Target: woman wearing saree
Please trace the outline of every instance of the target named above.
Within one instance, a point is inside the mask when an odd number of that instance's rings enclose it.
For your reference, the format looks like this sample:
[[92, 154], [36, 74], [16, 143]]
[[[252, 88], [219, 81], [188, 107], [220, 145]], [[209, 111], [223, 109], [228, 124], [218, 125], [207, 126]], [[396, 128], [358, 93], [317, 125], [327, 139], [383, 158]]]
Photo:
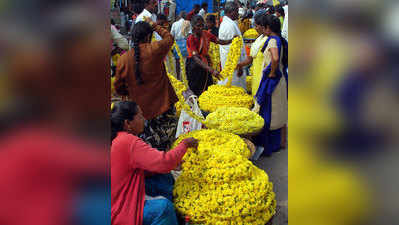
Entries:
[[265, 34], [265, 26], [264, 28], [266, 17], [266, 13], [260, 13], [255, 16], [255, 29], [260, 35], [251, 46], [250, 54], [247, 59], [243, 61], [237, 65], [237, 69], [241, 69], [251, 64], [252, 64], [251, 70], [253, 78], [252, 79], [252, 87], [251, 92], [253, 96], [256, 94], [263, 75], [262, 70], [263, 72], [264, 63], [263, 65], [264, 57], [263, 52], [260, 51], [266, 41], [268, 37]]
[[255, 104], [254, 111], [257, 111], [265, 119], [265, 125], [262, 131], [255, 139], [255, 143], [257, 146], [259, 153], [263, 151], [263, 155], [269, 156], [274, 152], [279, 151], [285, 144], [285, 131], [288, 119], [288, 109], [287, 76], [286, 70], [288, 67], [288, 43], [281, 36], [281, 26], [279, 18], [271, 15], [266, 15], [265, 33], [268, 37], [261, 51], [263, 52], [265, 69], [263, 71], [263, 76], [259, 86], [259, 88], [255, 96]]

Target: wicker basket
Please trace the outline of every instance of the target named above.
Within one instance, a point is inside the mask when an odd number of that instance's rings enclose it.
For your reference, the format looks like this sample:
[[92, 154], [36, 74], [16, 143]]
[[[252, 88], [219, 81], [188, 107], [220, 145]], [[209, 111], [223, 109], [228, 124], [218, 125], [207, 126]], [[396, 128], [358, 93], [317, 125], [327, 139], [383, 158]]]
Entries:
[[251, 153], [250, 157], [248, 158], [252, 158], [253, 154], [254, 155], [256, 150], [256, 146], [249, 140], [245, 138], [242, 138], [247, 145]]

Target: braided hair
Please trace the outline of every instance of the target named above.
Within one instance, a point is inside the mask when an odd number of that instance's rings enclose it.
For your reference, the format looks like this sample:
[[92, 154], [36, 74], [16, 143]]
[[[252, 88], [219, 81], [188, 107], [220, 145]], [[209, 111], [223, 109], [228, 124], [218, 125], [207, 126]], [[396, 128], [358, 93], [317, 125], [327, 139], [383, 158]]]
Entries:
[[139, 44], [143, 43], [149, 35], [152, 35], [153, 31], [151, 25], [146, 22], [138, 22], [138, 23], [134, 25], [132, 33], [133, 46], [134, 50], [135, 60], [136, 65], [135, 66], [135, 72], [136, 80], [138, 85], [142, 85], [144, 82], [141, 76], [140, 67], [140, 51]]

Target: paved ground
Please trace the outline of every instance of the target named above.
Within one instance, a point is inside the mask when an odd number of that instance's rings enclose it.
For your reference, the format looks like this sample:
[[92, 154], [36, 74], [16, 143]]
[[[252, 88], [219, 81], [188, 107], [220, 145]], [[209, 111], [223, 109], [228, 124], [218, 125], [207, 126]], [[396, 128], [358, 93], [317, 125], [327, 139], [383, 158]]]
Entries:
[[266, 171], [271, 181], [274, 185], [274, 192], [276, 193], [277, 207], [276, 214], [271, 224], [274, 225], [288, 225], [288, 150], [282, 150], [281, 152], [275, 153], [270, 157], [262, 157], [257, 161], [253, 164]]

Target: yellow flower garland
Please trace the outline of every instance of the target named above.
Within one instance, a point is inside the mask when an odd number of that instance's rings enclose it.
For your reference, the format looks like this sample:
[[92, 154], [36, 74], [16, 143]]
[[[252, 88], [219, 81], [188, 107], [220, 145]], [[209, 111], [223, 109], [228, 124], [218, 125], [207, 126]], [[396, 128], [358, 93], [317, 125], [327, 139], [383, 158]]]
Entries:
[[253, 112], [246, 108], [232, 107], [224, 107], [216, 109], [216, 111], [208, 115], [205, 122], [208, 128], [214, 129], [227, 132], [232, 133], [239, 135], [247, 134], [251, 134], [259, 132], [264, 126], [264, 119], [258, 114]]
[[222, 85], [211, 85], [199, 98], [199, 105], [201, 109], [208, 112], [212, 112], [216, 111], [220, 107], [242, 107], [250, 109], [253, 104], [253, 98], [249, 95], [246, 92], [243, 88], [234, 86], [229, 87]]
[[209, 55], [211, 59], [212, 68], [215, 70], [217, 70], [219, 72], [221, 71], [220, 64], [220, 52], [219, 45], [215, 43], [211, 42], [210, 41]]
[[227, 60], [223, 69], [220, 73], [223, 78], [224, 79], [229, 78], [229, 80], [227, 84], [228, 87], [231, 87], [231, 84], [234, 72], [236, 69], [239, 60], [241, 56], [241, 52], [243, 44], [243, 40], [241, 36], [234, 38], [230, 47], [229, 54], [228, 52]]
[[176, 43], [175, 41], [173, 47], [174, 48], [175, 48], [178, 55], [180, 59], [179, 61], [180, 63], [180, 69], [182, 80], [187, 89], [189, 88], [186, 74], [186, 69], [184, 59], [180, 50], [180, 49]]
[[247, 158], [251, 154], [247, 146], [243, 140], [238, 136], [233, 134], [214, 130], [199, 130], [182, 136], [176, 141], [175, 146], [187, 137], [193, 137], [199, 140], [199, 144], [198, 149], [189, 149], [183, 158], [182, 169], [182, 173], [176, 181], [174, 188], [174, 201], [176, 209], [183, 215], [187, 215], [191, 218], [192, 222], [211, 225], [218, 224], [230, 224], [263, 225], [275, 214], [276, 205], [275, 196], [273, 189], [273, 185], [269, 180], [268, 175], [262, 170], [253, 165]]
[[202, 123], [206, 119], [193, 113], [191, 107], [187, 104], [185, 103], [185, 99], [182, 93], [187, 90], [187, 89], [183, 83], [170, 74], [167, 68], [166, 67], [168, 78], [169, 78], [177, 96], [179, 100], [175, 105], [176, 109], [180, 109], [180, 112], [177, 113], [177, 115], [180, 115], [181, 110], [183, 110], [183, 109], [193, 118], [197, 120]]

